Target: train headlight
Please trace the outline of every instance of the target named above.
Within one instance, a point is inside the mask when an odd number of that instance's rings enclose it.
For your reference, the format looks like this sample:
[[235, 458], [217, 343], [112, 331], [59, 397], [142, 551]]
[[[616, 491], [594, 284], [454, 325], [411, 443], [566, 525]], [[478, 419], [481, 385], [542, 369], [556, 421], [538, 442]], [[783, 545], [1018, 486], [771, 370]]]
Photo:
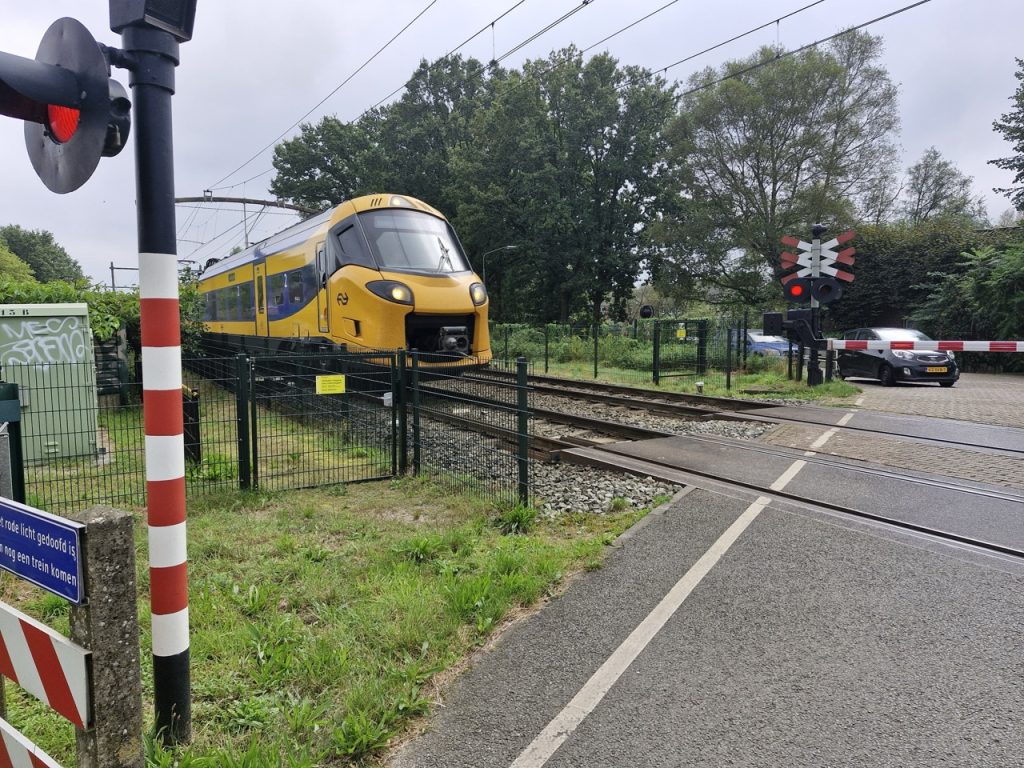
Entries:
[[479, 306], [484, 304], [488, 298], [486, 289], [482, 283], [473, 283], [470, 287], [469, 291], [474, 305]]
[[413, 293], [409, 287], [402, 283], [395, 281], [386, 280], [382, 281], [373, 281], [366, 284], [367, 289], [376, 295], [384, 299], [395, 303], [407, 305], [414, 305], [414, 300]]

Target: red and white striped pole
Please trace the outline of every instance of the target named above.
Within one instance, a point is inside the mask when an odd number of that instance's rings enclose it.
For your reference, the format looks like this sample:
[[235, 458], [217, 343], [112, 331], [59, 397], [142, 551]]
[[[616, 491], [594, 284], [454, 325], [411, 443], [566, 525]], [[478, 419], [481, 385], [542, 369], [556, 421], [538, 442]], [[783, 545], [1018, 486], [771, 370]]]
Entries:
[[171, 103], [174, 90], [174, 70], [179, 60], [179, 42], [172, 34], [142, 22], [121, 29], [134, 101], [140, 299], [148, 523], [155, 717], [156, 730], [165, 745], [187, 743], [191, 737], [191, 718], [185, 484], [179, 301], [176, 249]]

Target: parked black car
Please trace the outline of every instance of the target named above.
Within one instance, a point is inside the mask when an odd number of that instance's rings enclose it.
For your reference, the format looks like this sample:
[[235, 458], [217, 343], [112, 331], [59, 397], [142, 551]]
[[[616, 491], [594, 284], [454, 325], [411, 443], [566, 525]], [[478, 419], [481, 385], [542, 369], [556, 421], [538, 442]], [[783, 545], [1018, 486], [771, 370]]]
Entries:
[[[877, 378], [884, 386], [891, 386], [900, 381], [925, 382], [936, 382], [945, 387], [952, 387], [961, 375], [953, 353], [933, 351], [899, 350], [839, 350], [837, 358], [838, 375], [842, 378]], [[928, 341], [929, 337], [917, 330], [897, 328], [863, 328], [846, 332], [843, 338], [847, 340], [886, 341]]]

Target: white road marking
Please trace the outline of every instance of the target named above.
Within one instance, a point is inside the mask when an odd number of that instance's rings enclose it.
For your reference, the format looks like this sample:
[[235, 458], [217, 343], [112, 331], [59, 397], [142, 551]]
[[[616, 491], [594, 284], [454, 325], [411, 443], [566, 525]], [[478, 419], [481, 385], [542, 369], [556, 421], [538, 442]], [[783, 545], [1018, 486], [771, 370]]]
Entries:
[[770, 486], [770, 490], [778, 492], [783, 490], [785, 487], [808, 462], [801, 460], [797, 460]]
[[819, 450], [830, 438], [838, 432], [838, 428], [832, 428], [824, 433], [811, 444], [810, 449], [813, 451]]
[[674, 586], [664, 598], [594, 674], [577, 694], [520, 755], [509, 768], [541, 768], [601, 701], [618, 679], [639, 655], [706, 575], [771, 501], [768, 497], [761, 496], [749, 506]]
[[850, 412], [846, 414], [837, 422], [837, 426], [842, 427], [849, 423], [849, 422], [857, 412]]
[[862, 396], [855, 401], [854, 405], [858, 407], [862, 406], [866, 397]]

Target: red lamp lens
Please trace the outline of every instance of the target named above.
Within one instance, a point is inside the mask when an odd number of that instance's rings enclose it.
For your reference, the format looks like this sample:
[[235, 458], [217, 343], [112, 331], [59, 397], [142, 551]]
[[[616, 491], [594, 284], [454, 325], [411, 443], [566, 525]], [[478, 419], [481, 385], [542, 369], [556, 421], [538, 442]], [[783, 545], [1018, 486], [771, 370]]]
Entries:
[[804, 293], [804, 288], [802, 284], [797, 283], [790, 287], [790, 294], [793, 296], [800, 296]]
[[53, 105], [48, 105], [48, 119], [50, 132], [53, 139], [59, 143], [65, 143], [73, 137], [77, 129], [80, 116], [80, 110], [68, 107]]

